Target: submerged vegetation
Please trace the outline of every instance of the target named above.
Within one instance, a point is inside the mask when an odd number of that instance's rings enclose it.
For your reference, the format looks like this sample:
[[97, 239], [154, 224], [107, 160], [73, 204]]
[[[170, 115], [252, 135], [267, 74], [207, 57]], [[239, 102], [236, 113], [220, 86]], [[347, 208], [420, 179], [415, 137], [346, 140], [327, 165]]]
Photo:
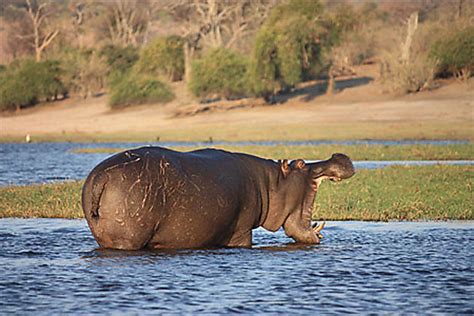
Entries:
[[[433, 145], [395, 145], [391, 146], [381, 145], [320, 145], [316, 146], [300, 145], [252, 146], [236, 146], [228, 145], [220, 146], [218, 148], [233, 152], [242, 152], [266, 158], [279, 159], [293, 159], [300, 158], [310, 160], [324, 159], [330, 157], [332, 153], [339, 152], [343, 152], [349, 156], [354, 160], [470, 160], [474, 159], [474, 144], [470, 143], [466, 144], [458, 144], [441, 146]], [[125, 150], [127, 148], [81, 148], [73, 150], [76, 153], [117, 153]], [[172, 149], [180, 151], [189, 151], [197, 149], [199, 147], [171, 147]]]
[[[358, 170], [355, 176], [340, 183], [325, 182], [321, 187], [318, 193], [313, 214], [314, 220], [372, 220], [376, 221], [397, 220], [440, 220], [455, 219], [474, 220], [474, 202], [472, 198], [472, 190], [474, 175], [474, 166], [431, 166], [429, 167], [392, 167], [375, 170]], [[0, 217], [41, 217], [82, 218], [80, 197], [83, 181], [52, 184], [4, 187], [0, 188]]]

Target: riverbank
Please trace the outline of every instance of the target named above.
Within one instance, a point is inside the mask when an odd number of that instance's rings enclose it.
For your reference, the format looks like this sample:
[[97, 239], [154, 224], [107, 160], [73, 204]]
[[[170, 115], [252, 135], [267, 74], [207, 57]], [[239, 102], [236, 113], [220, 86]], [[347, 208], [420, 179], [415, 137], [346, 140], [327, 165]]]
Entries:
[[[318, 220], [354, 220], [373, 221], [406, 220], [474, 220], [474, 202], [472, 198], [472, 191], [474, 175], [474, 166], [430, 166], [428, 167], [391, 167], [375, 170], [358, 170], [356, 175], [352, 178], [339, 183], [325, 182], [321, 187], [316, 200], [313, 219]], [[51, 184], [23, 186], [0, 187], [0, 202], [1, 208], [0, 217], [14, 217], [83, 218], [80, 201], [82, 181]]]
[[[175, 146], [170, 148], [179, 151], [190, 151], [205, 147], [212, 147], [232, 152], [240, 152], [258, 156], [263, 158], [274, 159], [295, 159], [299, 158], [307, 160], [319, 160], [329, 158], [333, 153], [340, 152], [346, 154], [353, 160], [363, 161], [372, 160], [386, 161], [387, 160], [474, 160], [474, 143], [465, 143], [467, 144], [435, 145], [357, 145], [325, 144], [315, 146], [303, 145], [285, 145], [265, 146], [247, 145], [249, 146], [237, 145], [222, 145], [214, 146], [211, 144], [204, 146]], [[96, 154], [94, 153], [113, 154], [126, 150], [131, 148], [89, 147], [85, 147], [72, 150], [75, 153]]]
[[108, 96], [85, 100], [73, 99], [43, 105], [14, 114], [0, 115], [0, 142], [20, 142], [25, 140], [25, 135], [30, 134], [32, 142], [47, 141], [99, 142], [142, 141], [207, 141], [211, 138], [215, 141], [298, 140], [321, 140], [374, 139], [400, 140], [405, 139], [443, 139], [474, 140], [474, 127], [472, 123], [474, 97], [473, 80], [466, 83], [453, 82], [438, 89], [405, 96], [388, 96], [379, 94], [381, 87], [374, 83], [345, 89], [330, 97], [319, 94], [312, 94], [311, 89], [300, 89], [289, 95], [279, 104], [205, 112], [194, 116], [177, 117], [175, 113], [190, 105], [199, 107], [208, 106], [184, 95], [182, 86], [173, 87], [179, 98], [167, 105], [146, 105], [112, 112], [107, 105]]

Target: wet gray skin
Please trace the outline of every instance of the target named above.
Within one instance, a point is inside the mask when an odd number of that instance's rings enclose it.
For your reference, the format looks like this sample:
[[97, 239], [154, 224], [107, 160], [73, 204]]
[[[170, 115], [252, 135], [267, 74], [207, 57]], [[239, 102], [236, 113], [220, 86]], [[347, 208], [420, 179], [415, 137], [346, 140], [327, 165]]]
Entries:
[[100, 246], [106, 248], [133, 250], [145, 248], [155, 248], [246, 247], [252, 246], [252, 229], [261, 227], [273, 232], [283, 226], [285, 233], [299, 243], [316, 244], [320, 242], [318, 235], [320, 228], [311, 228], [312, 206], [321, 181], [325, 179], [339, 181], [355, 175], [351, 160], [343, 154], [334, 154], [329, 160], [307, 164], [302, 160], [276, 162], [249, 155], [212, 149], [206, 149], [182, 153], [159, 147], [144, 147], [115, 155], [99, 164], [89, 175], [83, 187], [82, 202], [84, 213], [93, 235]]

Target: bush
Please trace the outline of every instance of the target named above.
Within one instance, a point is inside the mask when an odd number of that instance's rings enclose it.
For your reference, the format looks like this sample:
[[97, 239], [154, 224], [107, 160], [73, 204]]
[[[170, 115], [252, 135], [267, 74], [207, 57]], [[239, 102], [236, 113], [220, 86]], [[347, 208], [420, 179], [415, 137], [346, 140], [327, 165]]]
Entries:
[[426, 21], [419, 24], [412, 36], [412, 41], [409, 50], [409, 54], [404, 61], [403, 58], [402, 48], [407, 39], [405, 26], [397, 32], [397, 28], [391, 32], [384, 32], [383, 36], [387, 45], [385, 49], [380, 53], [381, 69], [380, 77], [387, 91], [392, 93], [399, 94], [413, 93], [431, 88], [435, 73], [436, 73], [437, 61], [429, 57], [429, 50], [432, 44], [439, 39], [441, 32], [441, 25], [438, 23], [433, 23]]
[[112, 108], [120, 108], [128, 106], [149, 103], [165, 103], [171, 101], [174, 97], [174, 95], [168, 87], [163, 83], [155, 79], [142, 75], [129, 72], [118, 79], [115, 82], [110, 88], [110, 92], [111, 94], [109, 103]]
[[37, 63], [31, 60], [24, 60], [11, 65], [4, 71], [0, 74], [0, 109], [5, 110], [10, 110], [14, 109], [19, 110], [23, 107], [33, 105], [42, 100], [48, 101], [56, 98], [60, 95], [66, 95], [67, 91], [64, 85], [60, 79], [61, 71], [58, 61], [46, 61]]
[[431, 88], [432, 80], [433, 80], [436, 68], [436, 63], [425, 54], [420, 54], [410, 59], [408, 62], [402, 62], [397, 56], [389, 55], [384, 56], [381, 66], [382, 68], [382, 79], [389, 92], [397, 94], [404, 94], [417, 92]]
[[70, 92], [79, 94], [80, 96], [84, 98], [99, 94], [104, 90], [108, 71], [106, 61], [104, 57], [101, 57], [101, 54], [96, 51], [88, 49], [66, 49], [61, 55], [61, 59], [64, 66], [63, 82], [64, 82]]
[[136, 62], [137, 62], [139, 58], [139, 54], [137, 49], [131, 46], [123, 47], [118, 46], [114, 45], [108, 45], [102, 48], [99, 55], [105, 58], [106, 62], [109, 67], [109, 73], [116, 72], [120, 73], [124, 73], [131, 69]]
[[191, 79], [189, 85], [190, 89], [194, 95], [201, 97], [208, 97], [210, 96], [232, 98], [230, 97], [241, 97], [246, 95], [248, 90], [247, 85], [247, 69], [248, 63], [245, 58], [235, 53], [225, 49], [219, 48], [210, 52], [201, 59], [194, 61], [192, 68]]
[[169, 81], [176, 81], [183, 79], [185, 66], [184, 63], [183, 38], [176, 36], [170, 36], [168, 37], [161, 37], [154, 40], [143, 49], [140, 54], [140, 57], [136, 65], [137, 70], [151, 75], [162, 76], [166, 77]]
[[453, 35], [435, 42], [431, 47], [430, 56], [438, 61], [437, 74], [443, 74], [448, 73], [464, 79], [469, 78], [474, 68], [474, 27], [469, 27]]
[[321, 19], [314, 20], [318, 16], [322, 16], [323, 6], [317, 1], [293, 0], [288, 3], [274, 7], [269, 17], [257, 34], [253, 55], [253, 61], [250, 72], [253, 83], [254, 92], [259, 95], [268, 95], [276, 90], [291, 87], [300, 82], [316, 77], [327, 68], [327, 64], [324, 60], [325, 55], [337, 37], [335, 33], [335, 27], [328, 21]]

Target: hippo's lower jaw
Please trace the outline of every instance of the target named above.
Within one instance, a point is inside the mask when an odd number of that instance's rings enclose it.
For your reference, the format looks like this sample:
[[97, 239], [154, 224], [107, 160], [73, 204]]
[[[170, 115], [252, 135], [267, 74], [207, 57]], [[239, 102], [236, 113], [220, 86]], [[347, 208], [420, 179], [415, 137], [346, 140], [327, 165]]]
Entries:
[[341, 178], [337, 177], [322, 176], [315, 179], [313, 179], [311, 187], [312, 187], [313, 191], [317, 192], [321, 184], [324, 180], [329, 180], [334, 182], [338, 182], [342, 180]]

